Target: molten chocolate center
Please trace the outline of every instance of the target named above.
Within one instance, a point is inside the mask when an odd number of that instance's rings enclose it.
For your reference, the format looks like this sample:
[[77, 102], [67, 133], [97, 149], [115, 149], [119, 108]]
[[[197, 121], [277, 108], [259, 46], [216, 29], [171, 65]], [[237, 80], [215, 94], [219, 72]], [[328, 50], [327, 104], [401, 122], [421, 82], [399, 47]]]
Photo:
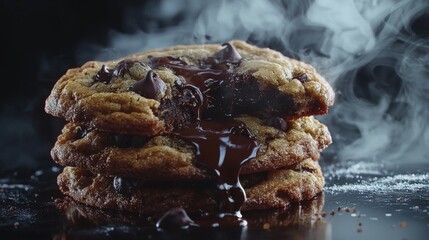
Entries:
[[191, 66], [179, 59], [168, 57], [150, 59], [153, 68], [165, 66], [173, 70], [175, 74], [181, 76], [185, 79], [185, 83], [177, 83], [180, 93], [189, 101], [182, 107], [189, 108], [194, 116], [195, 121], [175, 131], [175, 135], [187, 141], [195, 147], [197, 162], [215, 175], [218, 195], [217, 203], [219, 212], [214, 215], [208, 215], [196, 220], [194, 224], [201, 226], [208, 226], [212, 227], [246, 225], [245, 221], [241, 219], [240, 209], [246, 200], [245, 192], [240, 183], [239, 178], [240, 171], [243, 164], [255, 157], [260, 145], [244, 124], [233, 119], [231, 104], [225, 104], [225, 98], [234, 99], [235, 89], [230, 87], [236, 77], [232, 69], [240, 64], [240, 55], [230, 44], [224, 49], [196, 66]]

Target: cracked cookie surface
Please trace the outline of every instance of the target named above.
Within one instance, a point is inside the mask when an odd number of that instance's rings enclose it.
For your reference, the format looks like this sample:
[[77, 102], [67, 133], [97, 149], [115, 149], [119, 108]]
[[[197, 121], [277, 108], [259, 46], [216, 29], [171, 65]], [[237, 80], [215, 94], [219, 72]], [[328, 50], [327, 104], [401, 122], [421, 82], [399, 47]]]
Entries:
[[[220, 88], [214, 101], [219, 103], [220, 107], [233, 106], [232, 114], [267, 115], [275, 115], [290, 119], [319, 114], [325, 114], [334, 101], [334, 93], [327, 81], [316, 72], [314, 68], [302, 62], [288, 58], [273, 50], [253, 46], [241, 41], [233, 41], [225, 47], [215, 44], [179, 46], [158, 50], [152, 50], [139, 54], [135, 54], [115, 61], [103, 62], [91, 61], [78, 68], [69, 70], [55, 85], [45, 104], [45, 111], [52, 115], [65, 118], [65, 120], [103, 131], [121, 134], [131, 134], [151, 136], [157, 134], [167, 133], [191, 121], [195, 117], [185, 106], [192, 103], [192, 95], [188, 96], [182, 92], [178, 93], [178, 82], [188, 83], [187, 71], [204, 72], [209, 64], [211, 68], [222, 66], [230, 79], [234, 83]], [[207, 76], [219, 74], [220, 69], [211, 69]]]

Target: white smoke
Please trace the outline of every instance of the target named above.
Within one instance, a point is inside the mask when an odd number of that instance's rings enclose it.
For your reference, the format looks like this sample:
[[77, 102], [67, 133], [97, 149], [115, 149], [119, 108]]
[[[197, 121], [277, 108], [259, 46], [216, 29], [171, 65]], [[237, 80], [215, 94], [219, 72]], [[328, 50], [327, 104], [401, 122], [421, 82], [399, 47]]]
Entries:
[[333, 145], [328, 151], [330, 158], [355, 161], [363, 160], [419, 162], [429, 159], [429, 129], [427, 125], [429, 118], [429, 39], [416, 36], [411, 26], [414, 20], [429, 12], [429, 2], [424, 0], [409, 1], [387, 0], [359, 0], [335, 1], [331, 0], [295, 1], [211, 1], [186, 0], [188, 1], [160, 1], [149, 4], [143, 9], [128, 9], [128, 19], [124, 19], [124, 25], [137, 31], [133, 34], [126, 34], [115, 31], [110, 31], [110, 44], [104, 48], [93, 44], [82, 44], [77, 54], [80, 62], [94, 59], [101, 60], [113, 59], [129, 54], [153, 48], [160, 48], [178, 44], [225, 42], [232, 39], [242, 39], [263, 47], [271, 47], [311, 64], [331, 82], [337, 93], [337, 102], [329, 114], [320, 118], [330, 129], [335, 141]]

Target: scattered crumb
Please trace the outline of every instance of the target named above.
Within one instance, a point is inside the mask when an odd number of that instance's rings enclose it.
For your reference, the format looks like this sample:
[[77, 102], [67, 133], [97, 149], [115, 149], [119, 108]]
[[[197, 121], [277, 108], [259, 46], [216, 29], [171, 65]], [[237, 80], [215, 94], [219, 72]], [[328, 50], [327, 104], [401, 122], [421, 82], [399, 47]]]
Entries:
[[339, 212], [341, 212], [342, 208], [341, 210], [341, 207], [338, 207], [337, 210]]
[[335, 215], [335, 211], [331, 211], [330, 214], [331, 216]]
[[327, 214], [324, 212], [322, 212], [321, 215], [322, 217], [326, 217]]
[[19, 222], [15, 222], [14, 224], [14, 228], [17, 229], [19, 226]]
[[345, 208], [344, 209], [345, 212], [350, 212], [350, 208], [347, 207]]
[[407, 227], [407, 223], [405, 221], [401, 221], [403, 222], [400, 222], [399, 226], [402, 228], [406, 228]]
[[401, 197], [397, 197], [396, 200], [396, 202], [401, 202], [402, 198]]
[[357, 230], [358, 233], [360, 233], [364, 230], [360, 227], [358, 227]]
[[362, 223], [360, 222], [358, 222], [358, 226], [362, 226]]
[[13, 212], [15, 209], [12, 205], [8, 210], [9, 212]]
[[270, 228], [270, 224], [268, 223], [264, 223], [263, 226], [264, 231], [265, 230], [269, 230]]

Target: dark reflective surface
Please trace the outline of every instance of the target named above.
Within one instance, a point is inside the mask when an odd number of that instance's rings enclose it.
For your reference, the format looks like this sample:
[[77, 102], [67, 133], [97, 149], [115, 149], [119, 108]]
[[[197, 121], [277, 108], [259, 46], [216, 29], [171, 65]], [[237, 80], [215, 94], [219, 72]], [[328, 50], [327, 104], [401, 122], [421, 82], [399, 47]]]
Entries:
[[312, 201], [294, 205], [284, 210], [254, 211], [243, 215], [249, 223], [247, 227], [223, 229], [210, 229], [190, 228], [182, 230], [162, 231], [154, 228], [157, 218], [97, 209], [78, 204], [62, 196], [57, 189], [55, 177], [61, 169], [54, 167], [28, 173], [22, 171], [18, 173], [8, 173], [0, 179], [0, 233], [3, 239], [30, 238], [36, 237], [47, 239], [181, 239], [291, 239], [425, 239], [429, 231], [429, 165], [385, 166], [360, 162], [345, 166], [331, 165], [324, 167], [327, 184], [324, 193]]

